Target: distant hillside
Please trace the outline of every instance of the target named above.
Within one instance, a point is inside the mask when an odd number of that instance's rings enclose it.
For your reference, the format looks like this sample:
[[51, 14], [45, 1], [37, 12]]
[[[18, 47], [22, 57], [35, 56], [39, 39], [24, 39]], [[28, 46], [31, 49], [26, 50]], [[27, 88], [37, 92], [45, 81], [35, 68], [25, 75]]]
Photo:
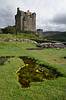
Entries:
[[60, 32], [56, 31], [54, 32], [46, 32], [44, 33], [46, 38], [52, 40], [59, 41], [66, 42], [66, 32]]

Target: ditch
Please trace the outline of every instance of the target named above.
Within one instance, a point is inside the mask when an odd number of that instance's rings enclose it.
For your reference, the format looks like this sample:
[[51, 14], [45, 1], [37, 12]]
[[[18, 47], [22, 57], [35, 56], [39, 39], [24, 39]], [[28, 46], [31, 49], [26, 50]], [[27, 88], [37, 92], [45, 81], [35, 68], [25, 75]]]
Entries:
[[25, 64], [25, 66], [21, 66], [23, 67], [17, 72], [18, 74], [18, 80], [22, 87], [29, 87], [31, 82], [41, 82], [45, 80], [45, 79], [50, 80], [54, 79], [60, 76], [63, 76], [63, 74], [62, 74], [58, 71], [56, 71], [58, 70], [54, 68], [43, 64], [38, 64], [37, 61], [38, 60], [36, 60], [33, 58], [32, 58], [25, 56], [20, 56], [19, 58], [23, 60]]
[[[17, 74], [18, 76], [18, 81], [21, 85], [21, 86], [25, 88], [30, 87], [30, 83], [33, 82], [41, 82], [47, 79], [48, 80], [56, 79], [57, 78], [61, 76], [62, 78], [63, 74], [58, 71], [57, 70], [57, 69], [47, 65], [43, 64], [38, 64], [36, 59], [25, 56], [19, 56], [18, 58], [22, 60], [23, 60], [25, 65], [24, 66], [20, 66], [22, 67], [18, 70]], [[7, 60], [11, 58], [14, 58], [16, 56], [0, 56], [0, 65], [4, 65]]]

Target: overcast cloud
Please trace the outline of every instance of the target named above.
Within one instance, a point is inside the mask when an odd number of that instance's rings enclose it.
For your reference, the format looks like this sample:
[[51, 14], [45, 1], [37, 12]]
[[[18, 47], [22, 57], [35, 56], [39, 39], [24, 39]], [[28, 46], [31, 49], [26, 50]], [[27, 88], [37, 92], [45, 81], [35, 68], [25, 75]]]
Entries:
[[15, 19], [14, 15], [16, 14], [16, 8], [19, 7], [20, 7], [21, 10], [27, 11], [28, 9], [33, 12], [36, 12], [37, 16], [37, 28], [43, 28], [45, 30], [51, 30], [55, 31], [53, 30], [60, 31], [65, 31], [66, 29], [66, 0], [0, 0], [0, 27], [2, 27], [10, 25], [14, 25], [15, 23]]
[[52, 21], [53, 23], [60, 24], [65, 24], [66, 26], [66, 14], [65, 13], [61, 13], [56, 15], [55, 15]]

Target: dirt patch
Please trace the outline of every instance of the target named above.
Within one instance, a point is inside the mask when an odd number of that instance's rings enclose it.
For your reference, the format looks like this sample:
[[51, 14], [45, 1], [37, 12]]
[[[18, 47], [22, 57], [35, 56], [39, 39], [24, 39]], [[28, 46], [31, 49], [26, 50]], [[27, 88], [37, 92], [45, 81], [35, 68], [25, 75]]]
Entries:
[[41, 48], [39, 47], [35, 47], [37, 48], [27, 48], [27, 50], [43, 50], [42, 46]]
[[18, 80], [20, 83], [22, 87], [29, 87], [31, 82], [41, 82], [45, 80], [46, 79], [50, 80], [53, 79], [54, 79], [60, 76], [63, 76], [63, 74], [61, 74], [61, 73], [57, 71], [57, 69], [51, 67], [43, 64], [41, 64], [35, 63], [38, 61], [33, 58], [28, 57], [24, 56], [25, 57], [20, 56], [19, 58], [23, 60], [25, 64], [25, 66], [21, 66], [23, 67], [17, 72], [18, 74]]

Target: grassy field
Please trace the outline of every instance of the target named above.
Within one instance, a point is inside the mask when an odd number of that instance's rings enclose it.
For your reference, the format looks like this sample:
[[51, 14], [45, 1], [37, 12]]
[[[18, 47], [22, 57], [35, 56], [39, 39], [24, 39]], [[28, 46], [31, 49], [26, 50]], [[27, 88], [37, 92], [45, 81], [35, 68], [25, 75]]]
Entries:
[[[16, 56], [13, 58], [11, 58], [7, 61], [6, 61], [4, 65], [0, 65], [0, 100], [42, 100], [40, 99], [45, 100], [66, 100], [66, 59], [62, 58], [65, 56], [66, 56], [66, 49], [51, 49], [35, 50], [27, 50], [27, 48], [34, 48], [36, 47], [35, 44], [29, 43], [22, 42], [24, 43], [16, 42], [0, 42], [0, 56]], [[36, 82], [31, 83], [31, 86], [28, 88], [21, 88], [21, 86], [18, 81], [17, 73], [16, 73], [19, 68], [21, 68], [22, 65], [24, 65], [24, 62], [17, 57], [19, 56], [28, 56], [33, 57], [38, 60], [38, 63], [43, 63], [49, 66], [53, 66], [52, 67], [57, 69], [59, 71], [65, 76], [63, 77], [59, 77], [53, 80], [44, 80], [44, 82], [40, 82], [34, 83]]]

